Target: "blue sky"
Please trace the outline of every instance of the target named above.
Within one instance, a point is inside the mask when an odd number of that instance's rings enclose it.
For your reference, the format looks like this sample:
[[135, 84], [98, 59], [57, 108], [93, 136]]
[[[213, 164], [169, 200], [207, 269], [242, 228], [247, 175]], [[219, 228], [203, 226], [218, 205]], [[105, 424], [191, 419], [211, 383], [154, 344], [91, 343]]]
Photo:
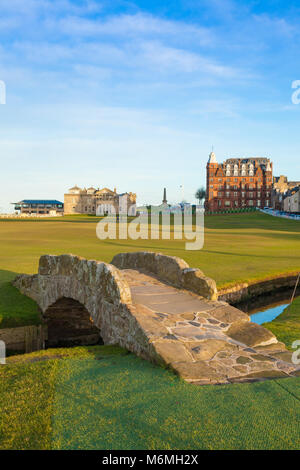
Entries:
[[205, 183], [205, 166], [212, 144], [219, 161], [232, 156], [269, 156], [274, 162], [275, 174], [286, 174], [292, 179], [300, 179], [300, 107], [291, 103], [292, 82], [300, 78], [300, 6], [298, 1], [251, 1], [213, 0], [153, 1], [0, 0], [0, 80], [5, 81], [7, 89], [7, 105], [0, 105], [0, 210], [8, 210], [10, 202], [26, 198], [62, 198], [65, 191], [73, 185], [117, 188], [120, 192], [133, 191], [138, 193], [138, 204], [160, 202], [164, 185], [168, 188], [169, 202], [178, 202], [181, 197], [180, 184], [185, 186], [185, 199], [193, 202], [195, 190]]

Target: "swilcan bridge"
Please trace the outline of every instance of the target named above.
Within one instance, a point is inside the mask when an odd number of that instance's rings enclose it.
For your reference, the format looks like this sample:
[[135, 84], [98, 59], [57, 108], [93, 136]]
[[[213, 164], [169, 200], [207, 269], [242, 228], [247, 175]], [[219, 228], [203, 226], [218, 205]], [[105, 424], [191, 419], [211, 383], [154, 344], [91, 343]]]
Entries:
[[136, 252], [117, 254], [110, 264], [69, 255], [54, 256], [46, 255], [40, 258], [38, 275], [19, 275], [13, 283], [21, 292], [36, 301], [42, 312], [44, 321], [48, 326], [48, 346], [104, 343], [119, 345], [140, 356], [155, 363], [168, 367], [187, 381], [196, 384], [221, 384], [268, 379], [300, 375], [300, 369], [291, 362], [291, 355], [270, 331], [250, 321], [250, 316], [222, 301], [218, 301], [218, 295], [215, 281], [207, 277], [198, 269], [191, 268], [181, 259], [150, 252]]

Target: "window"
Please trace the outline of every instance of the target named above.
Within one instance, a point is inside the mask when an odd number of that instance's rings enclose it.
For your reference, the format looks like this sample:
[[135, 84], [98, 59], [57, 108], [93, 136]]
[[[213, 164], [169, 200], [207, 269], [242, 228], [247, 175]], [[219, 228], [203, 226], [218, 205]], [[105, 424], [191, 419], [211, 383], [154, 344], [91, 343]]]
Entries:
[[261, 201], [259, 200], [257, 200], [257, 206], [260, 207], [261, 205]]
[[225, 206], [230, 206], [230, 201], [225, 201]]
[[253, 206], [253, 200], [249, 200], [249, 206]]
[[230, 197], [230, 192], [227, 191], [226, 193], [226, 197]]

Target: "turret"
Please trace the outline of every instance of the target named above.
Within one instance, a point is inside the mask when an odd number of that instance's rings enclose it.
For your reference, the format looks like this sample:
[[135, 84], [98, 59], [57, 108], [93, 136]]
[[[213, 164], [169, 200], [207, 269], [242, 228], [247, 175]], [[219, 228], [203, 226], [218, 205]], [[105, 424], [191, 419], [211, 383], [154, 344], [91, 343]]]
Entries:
[[208, 164], [217, 164], [217, 162], [216, 157], [214, 152], [212, 151], [209, 155]]

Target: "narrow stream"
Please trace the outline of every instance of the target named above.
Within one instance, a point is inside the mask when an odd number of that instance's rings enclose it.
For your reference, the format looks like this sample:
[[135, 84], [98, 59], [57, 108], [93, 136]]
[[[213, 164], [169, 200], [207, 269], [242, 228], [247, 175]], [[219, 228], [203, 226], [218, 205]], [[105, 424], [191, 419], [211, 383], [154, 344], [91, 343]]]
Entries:
[[[284, 292], [279, 292], [259, 297], [239, 304], [235, 306], [249, 315], [251, 319], [251, 321], [261, 325], [261, 324], [272, 321], [280, 315], [290, 303], [293, 291], [294, 290], [287, 290]], [[299, 295], [298, 291], [296, 295]]]

